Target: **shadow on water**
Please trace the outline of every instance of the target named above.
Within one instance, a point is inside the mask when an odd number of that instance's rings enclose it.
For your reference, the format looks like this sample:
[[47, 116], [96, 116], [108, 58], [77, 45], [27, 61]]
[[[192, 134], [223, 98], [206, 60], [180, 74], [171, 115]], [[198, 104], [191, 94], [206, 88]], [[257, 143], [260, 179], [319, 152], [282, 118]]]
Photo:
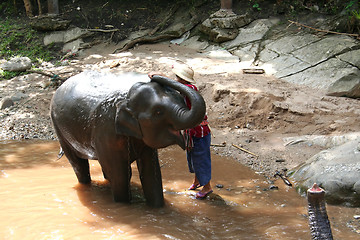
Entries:
[[[169, 147], [158, 152], [161, 160], [164, 194], [166, 203], [164, 208], [154, 209], [147, 207], [142, 191], [136, 165], [132, 164], [133, 172], [131, 187], [133, 198], [132, 204], [114, 203], [108, 181], [103, 179], [101, 168], [97, 161], [90, 161], [92, 183], [88, 185], [78, 184], [73, 170], [65, 157], [56, 161], [59, 146], [57, 142], [29, 141], [25, 142], [10, 142], [0, 143], [0, 187], [0, 213], [0, 234], [5, 239], [208, 239], [310, 239], [306, 211], [306, 201], [297, 194], [294, 189], [286, 186], [281, 182], [274, 182], [279, 186], [278, 190], [268, 191], [269, 183], [259, 175], [231, 159], [212, 155], [213, 173], [212, 181], [214, 192], [204, 200], [195, 199], [195, 191], [187, 190], [193, 177], [188, 171], [184, 152], [177, 147]], [[335, 213], [332, 218], [335, 223], [334, 237], [338, 239], [356, 239], [357, 235], [339, 224], [354, 213], [342, 208], [330, 208], [329, 215], [331, 220], [331, 211]], [[224, 188], [217, 188], [214, 184], [222, 184]]]
[[47, 164], [55, 167], [60, 166], [60, 162], [57, 159], [57, 155], [60, 149], [58, 143], [54, 141], [44, 141], [41, 140], [37, 141], [0, 141], [0, 169], [9, 169], [30, 168], [36, 166]]

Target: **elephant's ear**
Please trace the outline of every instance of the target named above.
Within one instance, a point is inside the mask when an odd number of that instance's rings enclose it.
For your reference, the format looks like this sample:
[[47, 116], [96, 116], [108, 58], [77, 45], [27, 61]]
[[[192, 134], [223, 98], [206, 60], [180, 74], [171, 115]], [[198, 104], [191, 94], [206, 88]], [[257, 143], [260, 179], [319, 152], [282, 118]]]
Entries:
[[134, 137], [141, 139], [143, 137], [142, 134], [140, 126], [138, 121], [127, 106], [127, 101], [122, 101], [124, 102], [121, 102], [116, 105], [117, 109], [115, 121], [115, 128], [116, 134]]

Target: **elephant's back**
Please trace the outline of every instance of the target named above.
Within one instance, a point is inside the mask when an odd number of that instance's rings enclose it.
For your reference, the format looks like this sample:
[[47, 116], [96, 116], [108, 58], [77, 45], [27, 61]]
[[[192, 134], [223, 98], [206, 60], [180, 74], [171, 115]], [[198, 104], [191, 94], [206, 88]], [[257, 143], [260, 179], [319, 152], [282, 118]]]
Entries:
[[74, 97], [81, 97], [86, 96], [96, 98], [103, 99], [110, 96], [122, 94], [126, 94], [133, 85], [138, 82], [149, 82], [150, 80], [146, 74], [141, 74], [133, 72], [129, 72], [118, 74], [108, 73], [93, 71], [85, 71], [68, 79], [58, 90], [59, 91], [66, 92]]
[[93, 71], [85, 71], [70, 78], [61, 85], [54, 94], [52, 101], [52, 111], [56, 109], [70, 109], [74, 107], [79, 110], [81, 110], [85, 113], [89, 113], [95, 109], [100, 103], [113, 102], [116, 97], [116, 101], [118, 101], [126, 98], [128, 91], [135, 83], [142, 82], [149, 82], [150, 80], [146, 74], [141, 74], [133, 72], [129, 72], [120, 74], [116, 74]]

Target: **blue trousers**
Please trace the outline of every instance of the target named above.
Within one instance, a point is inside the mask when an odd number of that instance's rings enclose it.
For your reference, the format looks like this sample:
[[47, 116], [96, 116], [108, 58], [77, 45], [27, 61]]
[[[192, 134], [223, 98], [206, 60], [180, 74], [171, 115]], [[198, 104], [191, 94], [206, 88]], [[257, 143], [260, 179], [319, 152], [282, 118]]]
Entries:
[[200, 185], [203, 186], [207, 184], [211, 179], [211, 157], [210, 150], [211, 138], [211, 134], [209, 134], [201, 138], [193, 137], [193, 143], [194, 145], [191, 151], [187, 151], [187, 159], [189, 170], [191, 173], [195, 173], [196, 176], [199, 181]]

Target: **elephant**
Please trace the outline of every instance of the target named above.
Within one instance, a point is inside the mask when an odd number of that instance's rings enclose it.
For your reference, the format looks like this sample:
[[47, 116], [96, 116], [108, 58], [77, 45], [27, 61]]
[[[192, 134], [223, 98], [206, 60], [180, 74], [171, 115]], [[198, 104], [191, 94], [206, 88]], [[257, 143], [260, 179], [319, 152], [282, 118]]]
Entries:
[[[184, 85], [166, 77], [160, 76], [153, 76], [151, 80], [144, 74], [135, 73], [109, 74], [92, 71], [85, 71], [66, 80], [55, 92], [51, 101], [50, 112], [53, 125], [63, 152], [71, 164], [79, 182], [83, 184], [90, 184], [91, 180], [89, 168], [89, 159], [99, 161], [105, 179], [109, 181], [114, 201], [119, 202], [131, 202], [130, 179], [132, 174], [131, 163], [136, 160], [143, 192], [148, 206], [155, 207], [164, 207], [164, 200], [161, 173], [157, 149], [176, 144], [185, 150], [185, 141], [181, 131], [198, 125], [204, 119], [206, 108], [205, 101], [199, 93]], [[190, 98], [191, 103], [191, 110], [186, 105], [184, 97]]]

